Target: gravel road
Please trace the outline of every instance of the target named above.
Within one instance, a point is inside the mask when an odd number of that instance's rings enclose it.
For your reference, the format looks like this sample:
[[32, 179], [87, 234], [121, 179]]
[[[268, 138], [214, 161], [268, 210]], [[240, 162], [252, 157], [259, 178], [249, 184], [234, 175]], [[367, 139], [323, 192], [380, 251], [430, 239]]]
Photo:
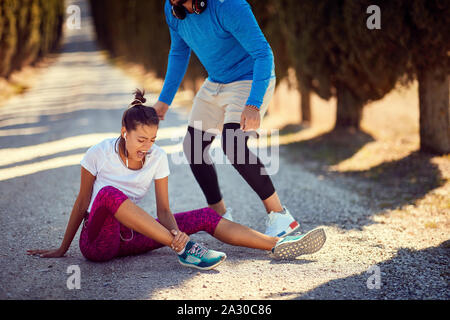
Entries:
[[[81, 29], [66, 29], [62, 51], [56, 62], [40, 74], [36, 85], [23, 95], [12, 98], [0, 110], [0, 276], [0, 299], [449, 299], [449, 252], [447, 240], [449, 235], [448, 213], [424, 212], [413, 206], [401, 212], [374, 207], [374, 196], [356, 191], [371, 187], [356, 178], [318, 175], [292, 159], [291, 150], [284, 146], [279, 149], [279, 170], [272, 178], [282, 201], [307, 230], [321, 226], [326, 230], [328, 240], [321, 251], [289, 262], [275, 261], [265, 252], [226, 245], [203, 233], [192, 236], [210, 247], [227, 253], [228, 259], [214, 271], [201, 272], [181, 266], [167, 247], [140, 256], [126, 257], [103, 263], [93, 263], [84, 259], [78, 247], [79, 231], [64, 259], [44, 259], [26, 255], [26, 249], [59, 247], [79, 187], [80, 177], [79, 162], [88, 147], [108, 137], [119, 136], [121, 116], [131, 97], [131, 92], [141, 85], [121, 70], [110, 65], [95, 44], [93, 27], [86, 1], [69, 1], [80, 6], [82, 14]], [[180, 156], [180, 143], [187, 124], [187, 111], [174, 105], [162, 123], [157, 143], [169, 152], [171, 171], [169, 187], [172, 212], [178, 212], [206, 206], [205, 200], [187, 164], [176, 163]], [[217, 169], [226, 203], [234, 210], [234, 220], [260, 231], [265, 231], [263, 205], [230, 164], [218, 164]], [[68, 266], [78, 265], [81, 275], [80, 289], [68, 289]], [[154, 193], [150, 192], [141, 205], [154, 216]], [[429, 191], [449, 196], [448, 185]], [[427, 228], [424, 222], [432, 216], [436, 227]], [[155, 101], [157, 93], [149, 94], [151, 102]]]

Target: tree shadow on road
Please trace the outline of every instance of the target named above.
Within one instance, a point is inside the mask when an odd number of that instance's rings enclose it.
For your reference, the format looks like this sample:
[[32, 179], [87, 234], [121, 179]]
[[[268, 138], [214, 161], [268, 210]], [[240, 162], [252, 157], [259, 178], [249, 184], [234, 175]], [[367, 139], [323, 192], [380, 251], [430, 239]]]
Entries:
[[[374, 268], [370, 270], [347, 277], [329, 281], [305, 293], [299, 295], [293, 299], [368, 299], [372, 300], [397, 299], [441, 299], [448, 300], [450, 296], [448, 285], [450, 278], [450, 272], [448, 266], [450, 262], [450, 249], [448, 240], [438, 246], [415, 251], [408, 248], [401, 248], [393, 258], [377, 264], [378, 271]], [[376, 282], [379, 275], [380, 287]]]
[[438, 166], [432, 161], [435, 155], [420, 152], [416, 151], [401, 159], [383, 163], [368, 170], [360, 171], [350, 171], [338, 174], [347, 177], [352, 177], [373, 183], [374, 188], [355, 190], [357, 192], [374, 200], [375, 204], [381, 209], [396, 209], [422, 198], [431, 191], [445, 184], [446, 180]]
[[[400, 159], [381, 163], [366, 170], [355, 170], [343, 171], [331, 170], [330, 167], [336, 165], [345, 160], [349, 159], [368, 143], [374, 141], [373, 137], [366, 133], [343, 130], [329, 132], [308, 140], [291, 143], [280, 148], [280, 154], [291, 164], [301, 166], [321, 178], [325, 182], [338, 183], [338, 186], [359, 195], [361, 203], [369, 209], [364, 212], [356, 212], [350, 228], [355, 228], [355, 223], [358, 229], [373, 223], [371, 217], [385, 210], [401, 208], [406, 205], [413, 204], [424, 197], [431, 191], [442, 186], [447, 182], [446, 175], [434, 161], [436, 155], [415, 151]], [[339, 216], [329, 216], [330, 221], [323, 221], [323, 224], [336, 225], [336, 220], [339, 228], [349, 229], [345, 221], [339, 222]]]
[[[373, 137], [365, 132], [348, 129], [338, 129], [322, 134], [311, 139], [296, 142], [286, 145], [287, 153], [287, 157], [294, 161], [313, 161], [321, 163], [324, 166], [334, 165], [353, 156], [357, 152], [367, 143], [374, 141]], [[305, 128], [304, 126], [296, 126], [289, 125], [279, 130], [281, 135], [290, 133], [294, 133]]]

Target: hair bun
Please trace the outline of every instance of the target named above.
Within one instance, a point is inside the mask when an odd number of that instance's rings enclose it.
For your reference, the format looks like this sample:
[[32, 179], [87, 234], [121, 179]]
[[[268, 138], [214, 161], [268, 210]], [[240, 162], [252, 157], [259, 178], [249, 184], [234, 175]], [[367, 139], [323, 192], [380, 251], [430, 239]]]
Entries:
[[131, 105], [137, 105], [142, 104], [146, 102], [146, 99], [144, 98], [145, 90], [141, 91], [140, 89], [136, 89], [134, 92], [134, 99]]

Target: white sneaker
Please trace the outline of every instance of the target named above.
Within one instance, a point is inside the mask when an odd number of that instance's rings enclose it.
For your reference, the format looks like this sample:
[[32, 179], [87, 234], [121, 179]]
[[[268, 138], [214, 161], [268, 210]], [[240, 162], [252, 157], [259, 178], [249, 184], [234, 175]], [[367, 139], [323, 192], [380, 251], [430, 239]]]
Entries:
[[227, 209], [226, 213], [222, 216], [224, 218], [228, 220], [233, 222], [234, 221], [231, 213], [232, 211], [232, 209]]
[[274, 237], [284, 237], [290, 234], [296, 230], [299, 229], [300, 225], [292, 216], [287, 208], [283, 206], [283, 212], [275, 212], [273, 211], [269, 213], [266, 222], [266, 226], [267, 226], [265, 234]]

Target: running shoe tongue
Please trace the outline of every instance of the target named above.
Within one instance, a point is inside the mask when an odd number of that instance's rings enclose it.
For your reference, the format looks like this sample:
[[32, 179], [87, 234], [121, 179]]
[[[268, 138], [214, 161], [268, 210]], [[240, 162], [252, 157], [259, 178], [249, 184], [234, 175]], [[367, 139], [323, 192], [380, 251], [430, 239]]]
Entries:
[[186, 245], [185, 248], [185, 250], [190, 250], [191, 248], [191, 247], [196, 243], [191, 240], [189, 240]]
[[209, 250], [197, 243], [196, 243], [191, 247], [192, 248], [188, 251], [192, 254], [196, 256], [201, 257]]

